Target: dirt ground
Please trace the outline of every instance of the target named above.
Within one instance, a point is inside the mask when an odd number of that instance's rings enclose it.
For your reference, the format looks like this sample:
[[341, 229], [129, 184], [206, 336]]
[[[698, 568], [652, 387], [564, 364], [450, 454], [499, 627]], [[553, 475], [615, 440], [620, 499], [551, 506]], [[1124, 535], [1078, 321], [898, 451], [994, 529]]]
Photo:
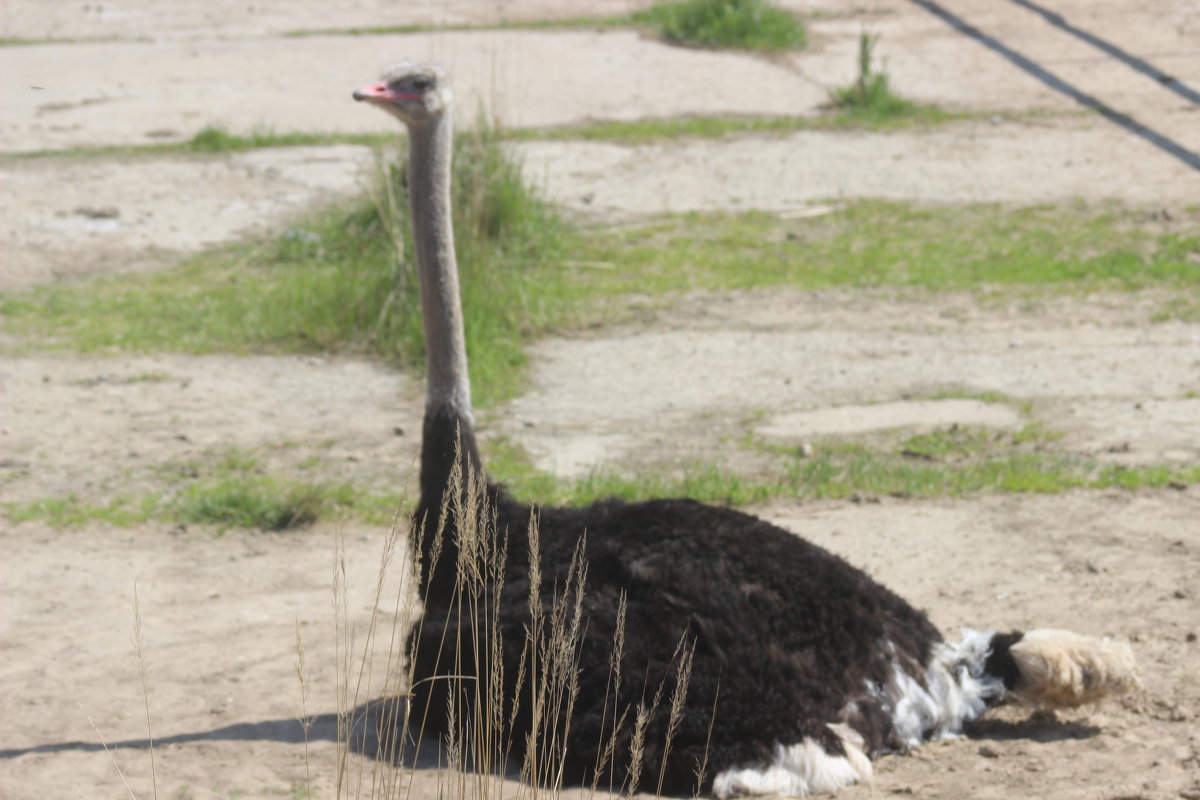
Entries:
[[[783, 60], [673, 48], [631, 31], [492, 31], [374, 36], [283, 34], [355, 26], [504, 21], [620, 12], [637, 3], [548, 0], [379, 3], [102, 2], [80, 6], [9, 0], [0, 14], [0, 36], [41, 42], [0, 48], [0, 152], [65, 151], [36, 159], [0, 158], [0, 291], [114, 271], [160, 269], [186, 254], [250, 233], [281, 229], [308, 206], [356, 191], [373, 167], [365, 149], [338, 145], [210, 156], [80, 157], [69, 148], [182, 140], [211, 122], [235, 131], [390, 131], [390, 120], [351, 105], [348, 93], [398, 57], [437, 57], [454, 67], [462, 109], [484, 104], [511, 126], [703, 113], [816, 114], [830, 87], [849, 82], [859, 30], [875, 30], [895, 85], [912, 98], [991, 116], [928, 130], [881, 133], [816, 132], [655, 145], [526, 142], [518, 147], [528, 175], [556, 201], [594, 219], [631, 218], [668, 209], [759, 208], [794, 215], [863, 196], [942, 202], [1119, 202], [1160, 218], [1200, 199], [1200, 172], [1185, 160], [1200, 149], [1200, 106], [1174, 84], [1141, 73], [1017, 2], [947, 1], [940, 6], [1160, 137], [1158, 143], [1080, 105], [911, 1], [788, 2], [815, 17], [810, 51]], [[1009, 428], [1034, 420], [1063, 433], [1062, 448], [1122, 464], [1200, 462], [1200, 323], [1150, 323], [1158, 296], [1134, 295], [982, 306], [966, 295], [916, 300], [892, 293], [805, 293], [696, 294], [621, 327], [537, 344], [531, 389], [506, 407], [481, 413], [482, 435], [515, 440], [544, 468], [575, 476], [603, 466], [733, 456], [744, 433], [798, 445], [823, 434], [970, 424]], [[0, 798], [156, 796], [204, 798], [304, 796], [333, 797], [337, 702], [333, 586], [336, 537], [343, 541], [350, 613], [360, 645], [370, 618], [385, 529], [355, 523], [280, 534], [151, 524], [129, 529], [0, 522]], [[878, 760], [876, 782], [841, 797], [1200, 799], [1200, 492], [1193, 488], [921, 500], [773, 504], [754, 511], [843, 555], [926, 610], [941, 628], [1058, 626], [1131, 640], [1144, 672], [1141, 694], [1050, 720], [1003, 708], [965, 738]], [[100, 498], [135, 490], [160, 466], [229, 445], [299, 462], [316, 454], [358, 483], [405, 488], [414, 482], [421, 403], [420, 377], [346, 358], [141, 355], [109, 358], [0, 353], [0, 496], [16, 502], [72, 494]], [[1046, 0], [1063, 18], [1196, 89], [1200, 84], [1200, 8], [1178, 0]], [[143, 699], [132, 645], [137, 586], [156, 750], [152, 776]], [[301, 737], [295, 639], [299, 629], [311, 682], [305, 710], [317, 716], [307, 753]], [[928, 399], [947, 387], [1029, 400], [1029, 418], [997, 403]], [[414, 796], [434, 797], [436, 770], [419, 769]], [[377, 685], [387, 648], [376, 648], [366, 700]], [[402, 572], [392, 568], [385, 583], [390, 597]]]

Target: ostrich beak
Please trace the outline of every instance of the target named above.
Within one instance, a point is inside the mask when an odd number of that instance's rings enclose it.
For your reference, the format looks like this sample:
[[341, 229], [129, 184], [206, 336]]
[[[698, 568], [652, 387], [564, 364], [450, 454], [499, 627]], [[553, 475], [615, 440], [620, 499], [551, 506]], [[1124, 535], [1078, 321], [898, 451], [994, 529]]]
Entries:
[[375, 83], [354, 91], [353, 98], [357, 101], [385, 101], [389, 99], [391, 94], [386, 84], [381, 83]]
[[399, 91], [389, 87], [386, 83], [378, 82], [356, 90], [352, 95], [355, 100], [382, 103], [391, 102], [400, 99], [420, 99], [421, 95], [415, 93]]

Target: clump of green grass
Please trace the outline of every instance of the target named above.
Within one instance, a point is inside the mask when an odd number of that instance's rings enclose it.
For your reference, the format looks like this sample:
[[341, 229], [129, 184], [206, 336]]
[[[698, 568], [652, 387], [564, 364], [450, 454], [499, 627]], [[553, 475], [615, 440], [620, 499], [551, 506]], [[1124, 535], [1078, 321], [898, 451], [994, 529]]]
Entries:
[[794, 15], [763, 0], [684, 0], [680, 2], [660, 3], [633, 15], [633, 21], [655, 25], [670, 42], [708, 47], [766, 51], [800, 50], [808, 43], [805, 27]]
[[302, 133], [278, 134], [268, 130], [256, 130], [247, 135], [235, 134], [218, 125], [207, 125], [180, 146], [185, 151], [200, 153], [234, 152], [266, 147], [282, 147], [308, 145], [328, 144], [334, 141], [347, 141], [343, 138], [324, 134]]
[[10, 522], [41, 521], [58, 528], [97, 523], [126, 528], [153, 520], [181, 524], [211, 525], [219, 529], [238, 528], [265, 530], [287, 530], [307, 526], [320, 520], [354, 518], [373, 524], [389, 524], [404, 501], [397, 493], [375, 491], [345, 480], [329, 479], [329, 464], [314, 456], [292, 469], [269, 468], [250, 452], [234, 448], [179, 462], [169, 462], [152, 467], [139, 482], [148, 488], [99, 500], [74, 494], [0, 505]]
[[[0, 310], [9, 325], [43, 337], [42, 345], [65, 345], [85, 352], [108, 351], [256, 352], [353, 350], [374, 352], [404, 363], [420, 364], [424, 353], [403, 165], [390, 168], [374, 195], [321, 213], [271, 241], [236, 245], [197, 257], [175, 269], [153, 274], [100, 278], [73, 286], [45, 287], [0, 298]], [[571, 227], [522, 183], [519, 167], [503, 153], [498, 131], [482, 124], [456, 140], [453, 199], [468, 347], [479, 400], [484, 405], [512, 392], [519, 383], [527, 336], [561, 320], [568, 304], [559, 302], [564, 273], [556, 267], [573, 236]], [[215, 131], [201, 139], [200, 148], [234, 147], [225, 134]]]
[[208, 524], [223, 528], [234, 527], [277, 531], [303, 527], [311, 524], [335, 508], [351, 506], [355, 497], [350, 485], [314, 484], [286, 481], [270, 476], [228, 477], [195, 483], [187, 487], [175, 501], [172, 516], [182, 522], [190, 524]]
[[[168, 499], [162, 503], [159, 516], [179, 523], [212, 525], [222, 529], [233, 527], [266, 530], [285, 530], [307, 526], [321, 519], [359, 517], [374, 523], [387, 523], [401, 504], [397, 495], [372, 493], [347, 481], [308, 477], [301, 479], [266, 467], [257, 456], [247, 451], [232, 448], [210, 457], [188, 462], [162, 465], [156, 472], [169, 484]], [[300, 472], [313, 472], [322, 464], [314, 457], [300, 465]]]
[[928, 113], [926, 109], [898, 95], [891, 89], [889, 77], [885, 71], [877, 70], [873, 63], [873, 54], [879, 36], [863, 33], [859, 38], [858, 61], [858, 77], [850, 86], [831, 90], [830, 95], [832, 103], [843, 117], [861, 120], [882, 120], [909, 117], [922, 113]]

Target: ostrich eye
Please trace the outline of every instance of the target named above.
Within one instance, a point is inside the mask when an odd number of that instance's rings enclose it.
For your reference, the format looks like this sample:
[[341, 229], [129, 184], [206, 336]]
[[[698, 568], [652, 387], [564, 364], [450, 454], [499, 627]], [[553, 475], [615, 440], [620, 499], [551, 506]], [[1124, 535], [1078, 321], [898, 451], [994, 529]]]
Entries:
[[431, 79], [424, 77], [417, 77], [412, 80], [411, 83], [412, 88], [418, 91], [425, 92], [432, 88], [432, 83]]

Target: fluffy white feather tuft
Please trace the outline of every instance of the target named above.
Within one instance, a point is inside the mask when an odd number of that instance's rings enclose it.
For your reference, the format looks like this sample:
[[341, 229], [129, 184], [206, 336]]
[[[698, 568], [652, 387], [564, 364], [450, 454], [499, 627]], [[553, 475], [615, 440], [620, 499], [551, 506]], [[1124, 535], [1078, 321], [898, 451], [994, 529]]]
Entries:
[[871, 763], [863, 749], [863, 738], [855, 731], [845, 724], [831, 724], [830, 728], [841, 740], [846, 755], [842, 756], [827, 753], [822, 745], [811, 738], [805, 738], [801, 743], [786, 746], [777, 745], [771, 763], [761, 768], [732, 768], [717, 774], [714, 779], [713, 792], [717, 798], [726, 798], [741, 795], [758, 795], [773, 794], [790, 797], [807, 797], [814, 794], [835, 791], [862, 781], [869, 781], [872, 775]]
[[955, 737], [960, 734], [964, 723], [980, 716], [987, 709], [989, 701], [1003, 694], [1005, 690], [1001, 678], [985, 674], [985, 663], [989, 654], [993, 631], [980, 631], [964, 628], [961, 642], [954, 644], [947, 642], [938, 644], [925, 671], [924, 686], [894, 662], [892, 679], [883, 688], [876, 688], [873, 694], [882, 699], [893, 720], [895, 731], [906, 747], [914, 747], [927, 740]]
[[1051, 707], [1073, 707], [1098, 701], [1109, 695], [1127, 693], [1140, 685], [1132, 649], [1128, 643], [1086, 636], [1059, 629], [1037, 629], [1026, 633], [1010, 649], [1021, 675], [1021, 683], [1012, 694], [1018, 699], [1037, 705]]

